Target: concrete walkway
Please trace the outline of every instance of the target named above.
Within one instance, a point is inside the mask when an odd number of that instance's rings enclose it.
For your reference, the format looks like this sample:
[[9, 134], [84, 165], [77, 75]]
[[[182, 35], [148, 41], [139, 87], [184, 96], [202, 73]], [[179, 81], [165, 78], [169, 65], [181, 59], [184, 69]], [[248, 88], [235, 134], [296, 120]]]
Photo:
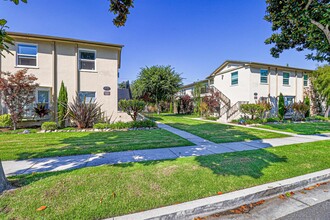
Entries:
[[174, 147], [142, 150], [138, 150], [121, 152], [80, 155], [74, 156], [56, 157], [14, 161], [2, 161], [5, 173], [8, 176], [22, 174], [30, 174], [36, 172], [46, 172], [74, 169], [85, 167], [96, 166], [106, 164], [116, 164], [130, 162], [150, 161], [154, 160], [173, 159], [190, 156], [197, 156], [249, 150], [254, 150], [263, 148], [302, 143], [312, 142], [322, 140], [330, 140], [330, 136], [306, 135], [296, 135], [291, 137], [283, 138], [266, 139], [249, 141], [227, 143], [217, 144], [192, 134], [172, 127], [164, 124], [158, 123], [159, 127], [178, 135], [196, 144], [196, 146]]

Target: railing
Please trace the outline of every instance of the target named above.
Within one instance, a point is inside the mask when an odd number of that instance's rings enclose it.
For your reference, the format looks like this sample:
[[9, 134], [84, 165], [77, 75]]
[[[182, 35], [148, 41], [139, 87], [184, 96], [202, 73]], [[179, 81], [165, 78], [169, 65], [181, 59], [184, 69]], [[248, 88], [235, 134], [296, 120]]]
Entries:
[[211, 88], [215, 90], [217, 93], [218, 91], [220, 95], [219, 97], [222, 102], [229, 107], [230, 107], [230, 102], [231, 102], [229, 98], [223, 93], [214, 86], [211, 86]]
[[248, 104], [248, 102], [246, 101], [239, 101], [237, 102], [232, 106], [231, 107], [228, 111], [227, 114], [227, 119], [228, 119], [237, 112], [240, 111], [240, 106], [243, 104]]
[[209, 88], [208, 87], [204, 87], [202, 88], [201, 89], [201, 94], [204, 94], [209, 93]]
[[219, 113], [219, 117], [222, 117], [226, 112], [227, 114], [227, 112], [229, 108], [227, 105], [225, 105], [220, 109]]

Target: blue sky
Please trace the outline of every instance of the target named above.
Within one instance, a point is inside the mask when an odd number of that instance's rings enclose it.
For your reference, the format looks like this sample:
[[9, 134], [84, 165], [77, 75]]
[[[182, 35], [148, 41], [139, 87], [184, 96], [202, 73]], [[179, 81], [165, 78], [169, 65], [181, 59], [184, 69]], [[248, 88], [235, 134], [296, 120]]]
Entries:
[[7, 19], [11, 31], [50, 35], [121, 44], [125, 45], [122, 55], [122, 67], [120, 71], [120, 80], [134, 80], [142, 67], [154, 65], [171, 65], [177, 72], [181, 73], [185, 83], [189, 83], [205, 78], [224, 61], [228, 59], [262, 62], [306, 68], [315, 69], [319, 63], [305, 59], [305, 53], [293, 50], [284, 52], [279, 59], [272, 58], [269, 52], [270, 46], [264, 44], [264, 40], [271, 35], [271, 25], [263, 19], [265, 13], [266, 5], [264, 0], [206, 0], [135, 0], [135, 6], [131, 11], [125, 27], [117, 28], [112, 24], [113, 15], [108, 12], [109, 0], [28, 0], [28, 4], [21, 4], [17, 7], [12, 2], [0, 0], [0, 17]]

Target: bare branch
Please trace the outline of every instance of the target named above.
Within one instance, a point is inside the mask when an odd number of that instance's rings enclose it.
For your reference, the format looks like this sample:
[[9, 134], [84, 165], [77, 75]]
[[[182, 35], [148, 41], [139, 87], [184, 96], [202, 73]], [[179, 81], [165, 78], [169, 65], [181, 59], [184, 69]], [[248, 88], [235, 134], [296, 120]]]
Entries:
[[305, 9], [306, 11], [309, 7], [313, 0], [309, 0], [306, 6], [305, 5]]

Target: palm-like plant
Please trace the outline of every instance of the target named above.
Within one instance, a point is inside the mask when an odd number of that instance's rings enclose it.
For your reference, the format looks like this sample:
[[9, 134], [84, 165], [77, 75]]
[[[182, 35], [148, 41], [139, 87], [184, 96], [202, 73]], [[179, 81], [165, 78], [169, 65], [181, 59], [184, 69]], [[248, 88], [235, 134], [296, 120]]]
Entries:
[[95, 123], [101, 119], [103, 113], [101, 110], [101, 105], [96, 102], [96, 101], [92, 99], [91, 98], [89, 102], [86, 102], [86, 96], [82, 99], [80, 98], [78, 93], [77, 93], [75, 98], [74, 98], [72, 103], [69, 104], [68, 115], [71, 120], [76, 124], [79, 129], [88, 128], [92, 127]]
[[34, 107], [34, 111], [35, 115], [37, 115], [41, 118], [42, 118], [49, 114], [50, 112], [50, 111], [47, 107], [45, 103], [37, 103], [37, 105], [38, 106]]

